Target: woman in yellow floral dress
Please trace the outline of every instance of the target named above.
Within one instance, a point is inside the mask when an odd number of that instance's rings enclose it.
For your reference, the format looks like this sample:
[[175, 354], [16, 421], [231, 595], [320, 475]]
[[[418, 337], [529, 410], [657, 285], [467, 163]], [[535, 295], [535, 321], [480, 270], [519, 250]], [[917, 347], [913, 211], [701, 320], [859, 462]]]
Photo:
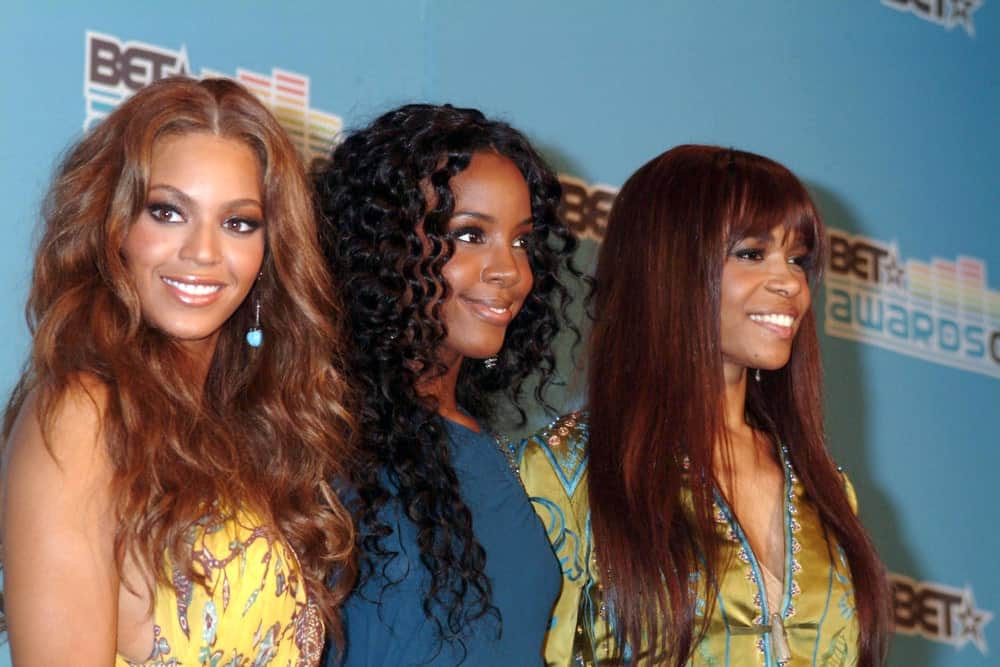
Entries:
[[[129, 98], [70, 150], [57, 173], [44, 210], [44, 233], [37, 251], [28, 306], [33, 343], [29, 364], [5, 411], [2, 521], [6, 618], [13, 661], [18, 665], [318, 665], [325, 629], [339, 630], [338, 609], [353, 576], [353, 526], [327, 480], [346, 476], [347, 447], [344, 381], [333, 363], [338, 357], [337, 313], [318, 246], [308, 184], [295, 149], [276, 121], [255, 97], [232, 81], [177, 79], [155, 83]], [[324, 586], [330, 571], [339, 572], [337, 589]]]
[[826, 239], [820, 218], [802, 183], [782, 165], [753, 153], [706, 146], [679, 146], [653, 159], [626, 181], [613, 207], [598, 262], [589, 366], [589, 412], [566, 416], [521, 445], [517, 453], [523, 480], [563, 565], [564, 584], [545, 648], [550, 664], [765, 665], [878, 665], [884, 660], [888, 634], [888, 593], [883, 568], [858, 518], [853, 489], [826, 452], [822, 429], [819, 353], [810, 291], [821, 275]]

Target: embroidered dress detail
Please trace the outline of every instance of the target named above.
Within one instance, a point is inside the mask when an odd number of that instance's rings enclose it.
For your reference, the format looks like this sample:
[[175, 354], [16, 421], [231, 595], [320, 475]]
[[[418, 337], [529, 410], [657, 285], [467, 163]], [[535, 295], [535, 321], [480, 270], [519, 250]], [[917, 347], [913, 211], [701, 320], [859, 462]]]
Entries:
[[194, 582], [174, 568], [170, 586], [158, 586], [155, 592], [152, 652], [145, 662], [135, 663], [118, 656], [116, 667], [175, 667], [204, 664], [210, 667], [313, 667], [319, 664], [325, 634], [320, 614], [307, 597], [298, 562], [290, 548], [254, 516], [245, 512], [224, 522], [207, 517], [191, 528], [189, 538], [195, 570], [204, 576], [206, 586]]
[[[758, 564], [735, 518], [717, 494], [714, 514], [720, 546], [720, 570], [713, 581], [696, 572], [691, 580], [696, 618], [704, 618], [708, 600], [715, 599], [704, 640], [694, 648], [688, 664], [694, 667], [730, 666], [793, 667], [846, 667], [857, 663], [858, 630], [850, 572], [842, 550], [830, 537], [793, 471], [786, 449], [779, 449], [785, 476], [783, 519], [785, 542], [783, 580], [777, 582], [777, 592], [768, 595], [764, 570]], [[600, 613], [605, 607], [590, 531], [586, 465], [587, 429], [585, 412], [562, 418], [520, 445], [518, 462], [525, 487], [545, 525], [563, 568], [563, 586], [545, 648], [546, 663], [559, 666], [613, 664], [607, 661], [613, 650], [613, 613]], [[853, 489], [845, 476], [845, 491], [855, 508]], [[626, 664], [632, 663], [633, 652], [626, 650]], [[682, 500], [690, 508], [689, 493]]]

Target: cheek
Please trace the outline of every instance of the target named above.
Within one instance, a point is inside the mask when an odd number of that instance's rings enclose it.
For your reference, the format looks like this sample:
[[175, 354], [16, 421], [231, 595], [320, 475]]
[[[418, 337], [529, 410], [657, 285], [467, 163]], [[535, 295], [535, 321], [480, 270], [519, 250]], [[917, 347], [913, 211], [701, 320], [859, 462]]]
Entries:
[[523, 294], [523, 298], [526, 298], [532, 291], [534, 284], [534, 276], [532, 267], [528, 258], [524, 257], [523, 261], [520, 264], [519, 270], [522, 277], [521, 284], [520, 286]]
[[482, 268], [470, 253], [462, 253], [456, 246], [456, 251], [442, 269], [441, 274], [444, 281], [451, 289], [452, 297], [479, 282]]
[[811, 293], [808, 281], [803, 281], [801, 291], [800, 290], [801, 309], [803, 312], [807, 310], [811, 307]]
[[258, 234], [256, 238], [236, 243], [229, 253], [231, 267], [234, 274], [239, 278], [245, 280], [249, 278], [252, 283], [261, 269], [264, 253], [264, 234]]
[[158, 233], [148, 225], [137, 222], [130, 229], [120, 250], [122, 256], [130, 274], [135, 278], [140, 278], [146, 270], [162, 263], [169, 254], [169, 239]]

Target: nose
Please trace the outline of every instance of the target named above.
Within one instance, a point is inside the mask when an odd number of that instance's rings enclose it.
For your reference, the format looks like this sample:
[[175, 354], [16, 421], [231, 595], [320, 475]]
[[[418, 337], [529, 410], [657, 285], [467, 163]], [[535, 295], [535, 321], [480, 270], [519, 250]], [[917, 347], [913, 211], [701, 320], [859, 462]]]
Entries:
[[198, 221], [189, 226], [189, 231], [180, 250], [180, 258], [202, 265], [209, 265], [217, 263], [221, 260], [221, 229], [217, 226], [205, 221]]
[[804, 271], [799, 267], [783, 259], [775, 258], [769, 270], [769, 276], [765, 284], [768, 290], [787, 298], [798, 295], [804, 289], [806, 278]]
[[515, 257], [513, 248], [502, 246], [487, 254], [486, 261], [482, 268], [480, 278], [481, 282], [495, 284], [507, 288], [518, 284], [522, 278], [521, 269]]

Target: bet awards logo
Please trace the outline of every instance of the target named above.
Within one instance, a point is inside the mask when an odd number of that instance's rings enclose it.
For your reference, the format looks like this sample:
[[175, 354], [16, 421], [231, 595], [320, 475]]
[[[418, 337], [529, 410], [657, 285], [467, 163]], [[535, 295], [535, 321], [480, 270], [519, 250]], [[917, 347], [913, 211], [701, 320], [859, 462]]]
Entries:
[[617, 193], [617, 189], [602, 185], [589, 185], [581, 179], [560, 173], [559, 180], [563, 191], [558, 213], [559, 217], [578, 238], [590, 238], [599, 242], [603, 240], [612, 203]]
[[994, 617], [991, 612], [976, 608], [972, 588], [962, 590], [931, 582], [919, 582], [899, 574], [890, 573], [889, 577], [893, 591], [895, 633], [911, 636], [916, 635], [929, 640], [951, 644], [958, 650], [971, 641], [984, 656], [989, 650], [982, 630]]
[[882, 4], [903, 12], [910, 12], [923, 19], [942, 26], [949, 30], [960, 24], [970, 37], [974, 37], [975, 31], [973, 20], [973, 13], [982, 6], [984, 0], [882, 0]]
[[[128, 97], [144, 86], [162, 78], [174, 75], [190, 75], [191, 70], [185, 46], [176, 51], [159, 46], [133, 41], [124, 42], [113, 36], [87, 30], [85, 49], [84, 95], [86, 103], [85, 130], [90, 127]], [[200, 77], [232, 77], [254, 93], [276, 116], [307, 163], [314, 158], [328, 156], [343, 127], [341, 117], [310, 108], [310, 78], [304, 75], [274, 68], [270, 75], [237, 68], [235, 77], [203, 68]]]
[[935, 258], [928, 264], [911, 258], [903, 262], [897, 247], [873, 239], [830, 228], [830, 256], [826, 290], [825, 330], [828, 335], [871, 344], [939, 364], [1000, 378], [1000, 293], [987, 288], [986, 264], [975, 257], [960, 256], [955, 260]]

